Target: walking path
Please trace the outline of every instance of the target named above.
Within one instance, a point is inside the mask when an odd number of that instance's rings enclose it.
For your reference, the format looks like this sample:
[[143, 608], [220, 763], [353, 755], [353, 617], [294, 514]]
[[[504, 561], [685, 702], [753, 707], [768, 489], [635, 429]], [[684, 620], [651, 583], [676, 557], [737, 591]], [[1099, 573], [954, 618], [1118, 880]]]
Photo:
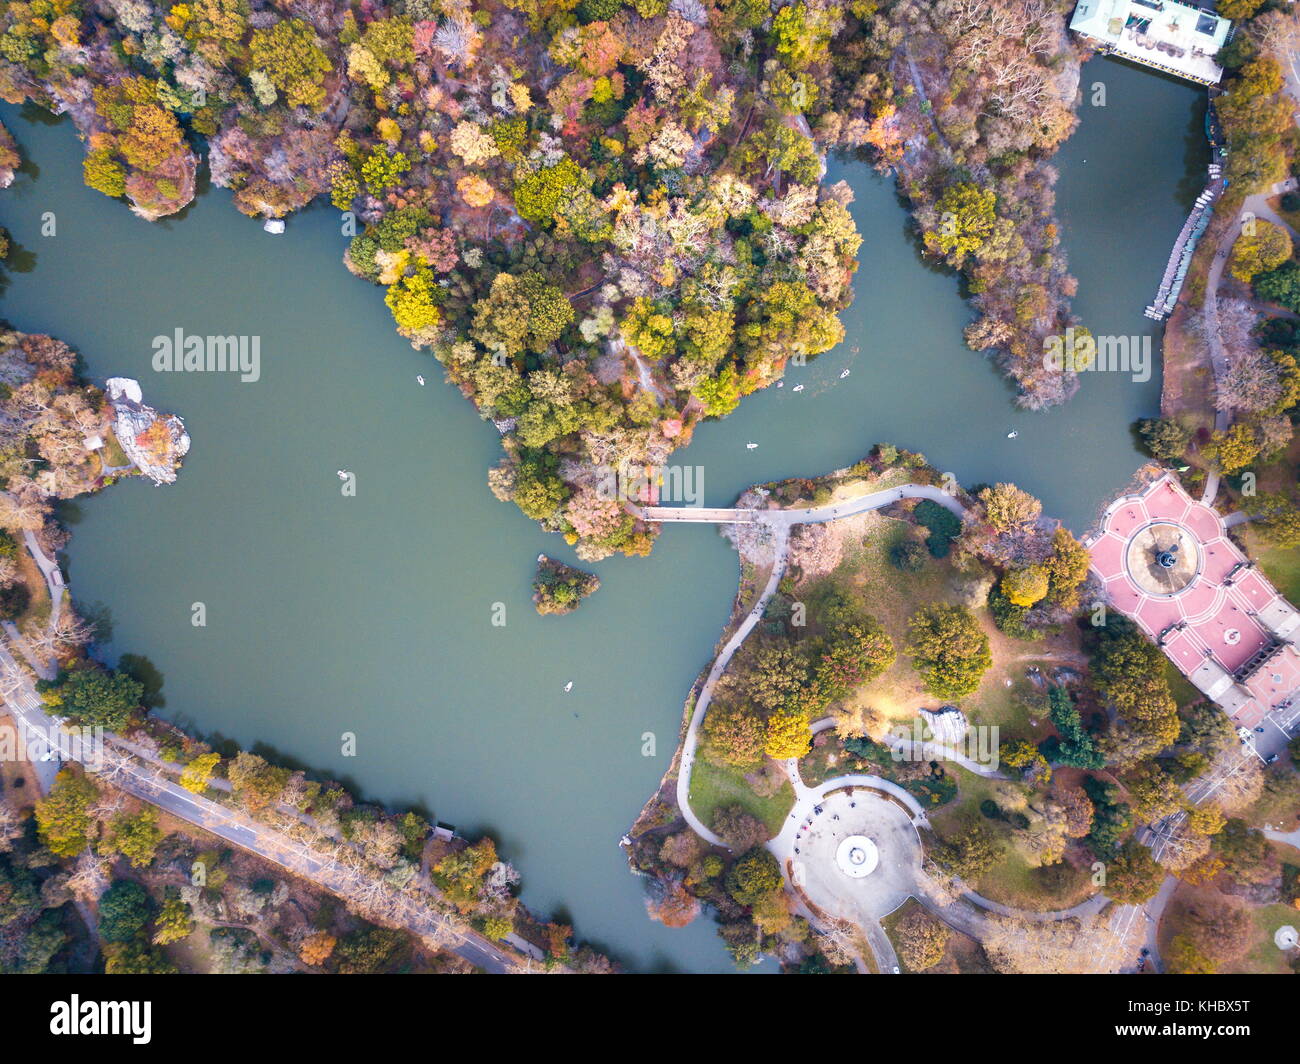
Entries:
[[[956, 498], [931, 485], [911, 484], [871, 493], [825, 506], [788, 510], [712, 510], [709, 520], [716, 523], [758, 523], [769, 529], [774, 541], [774, 562], [771, 574], [759, 598], [717, 656], [701, 689], [683, 743], [676, 788], [677, 804], [687, 822], [695, 833], [714, 845], [726, 846], [722, 839], [707, 827], [691, 809], [689, 800], [690, 782], [698, 745], [698, 734], [717, 684], [736, 652], [759, 621], [786, 571], [790, 529], [797, 524], [825, 522], [880, 508], [907, 498], [930, 498], [959, 516], [964, 514], [964, 507]], [[648, 507], [638, 511], [647, 520], [674, 520], [674, 513], [691, 513], [696, 507]]]

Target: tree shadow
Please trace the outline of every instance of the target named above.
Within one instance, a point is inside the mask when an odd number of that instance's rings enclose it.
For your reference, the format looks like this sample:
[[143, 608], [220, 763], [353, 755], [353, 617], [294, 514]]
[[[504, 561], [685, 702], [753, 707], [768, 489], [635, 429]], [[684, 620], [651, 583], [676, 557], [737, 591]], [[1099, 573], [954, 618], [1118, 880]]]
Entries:
[[142, 684], [144, 689], [141, 696], [141, 704], [150, 710], [166, 706], [166, 700], [162, 693], [164, 682], [164, 676], [151, 660], [143, 655], [127, 653], [120, 656], [117, 665], [118, 671], [125, 673], [133, 679]]

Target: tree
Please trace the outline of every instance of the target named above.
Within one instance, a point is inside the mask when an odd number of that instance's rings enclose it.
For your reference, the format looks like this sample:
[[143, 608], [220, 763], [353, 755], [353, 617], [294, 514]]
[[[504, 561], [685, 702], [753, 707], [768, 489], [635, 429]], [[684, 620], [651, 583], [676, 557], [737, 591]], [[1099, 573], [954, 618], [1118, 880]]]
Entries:
[[190, 906], [183, 899], [175, 888], [168, 888], [162, 905], [154, 920], [153, 944], [162, 946], [182, 940], [191, 934], [195, 927]]
[[328, 960], [333, 953], [337, 944], [335, 936], [324, 930], [319, 930], [306, 936], [299, 945], [299, 957], [305, 963], [312, 966], [321, 966]]
[[1217, 969], [1212, 960], [1186, 935], [1176, 935], [1165, 958], [1168, 973], [1173, 974], [1215, 974]]
[[712, 830], [734, 851], [743, 852], [759, 845], [771, 836], [765, 824], [739, 805], [722, 806], [715, 812], [711, 822]]
[[221, 760], [220, 755], [214, 752], [210, 752], [196, 757], [185, 766], [180, 775], [180, 783], [187, 790], [196, 794], [202, 794], [206, 789], [214, 771]]
[[1261, 300], [1279, 304], [1293, 311], [1300, 311], [1300, 264], [1291, 259], [1274, 269], [1258, 274], [1254, 277], [1253, 286], [1256, 296]]
[[109, 944], [123, 944], [131, 941], [142, 934], [151, 914], [151, 904], [148, 894], [140, 884], [127, 880], [115, 880], [99, 900], [99, 933], [102, 940]]
[[959, 605], [935, 604], [921, 608], [909, 621], [909, 637], [908, 652], [928, 691], [941, 698], [959, 698], [974, 692], [992, 662], [988, 639], [970, 611]]
[[120, 854], [128, 860], [132, 867], [143, 868], [152, 863], [164, 834], [158, 826], [157, 810], [147, 807], [134, 814], [120, 813], [110, 819], [99, 845], [100, 852], [107, 855]]
[[1029, 608], [1047, 596], [1049, 588], [1049, 572], [1044, 565], [1031, 565], [1007, 572], [1002, 578], [1000, 585], [1002, 592], [1012, 604]]
[[914, 909], [898, 922], [895, 932], [900, 957], [910, 971], [920, 971], [933, 967], [943, 958], [950, 935], [948, 927], [919, 909]]
[[705, 749], [710, 757], [725, 764], [740, 768], [753, 768], [762, 760], [767, 735], [765, 723], [760, 715], [743, 706], [715, 704], [706, 715], [702, 728]]
[[1067, 610], [1078, 607], [1078, 590], [1087, 579], [1091, 558], [1090, 552], [1065, 528], [1061, 527], [1054, 532], [1052, 542], [1052, 552], [1045, 564], [1049, 579], [1048, 601]]
[[1263, 4], [1263, 0], [1219, 0], [1216, 11], [1224, 18], [1235, 20], [1243, 20], [1251, 18]]
[[798, 711], [778, 710], [769, 717], [766, 728], [765, 751], [769, 756], [777, 760], [802, 757], [811, 749], [811, 732], [806, 714]]
[[228, 776], [233, 796], [248, 809], [255, 811], [264, 808], [278, 799], [291, 775], [290, 770], [271, 765], [264, 758], [241, 750], [228, 765]]
[[1127, 731], [1118, 732], [1107, 751], [1130, 763], [1157, 752], [1176, 740], [1180, 728], [1176, 705], [1164, 676], [1164, 658], [1160, 650], [1130, 623], [1111, 619], [1105, 628], [1092, 658], [1092, 679], [1096, 691], [1120, 713]]
[[803, 710], [809, 703], [809, 690], [812, 679], [811, 664], [802, 646], [785, 641], [761, 643], [753, 652], [752, 658], [745, 661], [739, 675], [727, 681], [737, 688], [740, 695], [768, 711], [786, 708]]
[[1007, 533], [1037, 520], [1041, 513], [1041, 502], [1011, 483], [999, 483], [981, 491], [978, 496], [984, 507], [985, 520], [998, 532]]
[[970, 826], [956, 835], [939, 843], [935, 848], [933, 856], [934, 863], [948, 875], [960, 878], [968, 883], [976, 881], [996, 864], [1002, 853], [1002, 846], [986, 828], [977, 823]]
[[651, 889], [646, 901], [647, 912], [651, 918], [657, 920], [668, 927], [679, 928], [689, 924], [699, 915], [701, 908], [699, 901], [688, 891], [681, 879], [670, 879], [666, 881], [653, 879]]
[[858, 621], [838, 630], [830, 640], [817, 665], [816, 678], [821, 698], [829, 701], [839, 698], [851, 690], [879, 676], [894, 664], [896, 657], [893, 641], [876, 618], [864, 615]]
[[1289, 234], [1284, 228], [1262, 219], [1255, 219], [1252, 232], [1248, 235], [1244, 232], [1238, 238], [1233, 247], [1229, 267], [1232, 274], [1236, 279], [1248, 283], [1258, 274], [1274, 269], [1290, 259], [1292, 252], [1292, 242]]
[[567, 155], [557, 163], [521, 177], [517, 182], [514, 192], [515, 204], [519, 215], [527, 221], [540, 222], [552, 222], [557, 212], [566, 199], [573, 197], [577, 190], [587, 188], [585, 176], [576, 162]]
[[107, 671], [93, 665], [86, 665], [71, 672], [58, 691], [64, 713], [78, 723], [90, 727], [100, 727], [115, 732], [125, 728], [139, 706], [143, 691], [143, 685], [125, 674]]
[[741, 905], [751, 907], [767, 895], [784, 889], [779, 865], [775, 856], [765, 848], [755, 846], [735, 861], [726, 877], [726, 890]]
[[62, 857], [75, 857], [90, 844], [93, 822], [88, 811], [100, 794], [93, 781], [83, 774], [65, 768], [58, 773], [49, 795], [36, 803], [35, 816], [40, 839], [53, 854]]
[[1244, 500], [1243, 509], [1254, 518], [1250, 526], [1271, 543], [1281, 547], [1288, 548], [1300, 545], [1300, 510], [1292, 498], [1283, 493], [1261, 492]]
[[547, 283], [542, 274], [532, 271], [519, 275], [501, 273], [495, 277], [488, 295], [475, 304], [471, 335], [490, 350], [500, 350], [511, 357], [528, 351], [541, 354], [561, 336], [574, 317], [572, 305], [561, 290]]
[[335, 953], [339, 974], [371, 974], [391, 969], [401, 962], [409, 951], [409, 937], [400, 931], [378, 927], [368, 927], [349, 933], [338, 943]]
[[932, 212], [933, 224], [922, 231], [926, 248], [943, 256], [954, 266], [960, 266], [967, 256], [979, 250], [993, 233], [997, 195], [994, 190], [967, 183], [960, 183], [948, 187], [936, 202]]
[[1105, 892], [1111, 899], [1122, 904], [1140, 904], [1146, 902], [1158, 892], [1166, 873], [1147, 848], [1134, 839], [1130, 839], [1125, 842], [1114, 859], [1107, 865]]
[[317, 44], [315, 31], [310, 24], [299, 18], [291, 18], [278, 22], [269, 29], [258, 29], [253, 32], [250, 43], [251, 64], [253, 68], [263, 71], [277, 88], [285, 93], [289, 107], [306, 106], [315, 111], [323, 110], [325, 102], [324, 78], [333, 69], [329, 57]]
[[494, 841], [488, 837], [444, 858], [432, 868], [434, 881], [453, 903], [463, 910], [471, 908], [478, 898], [484, 879], [497, 860]]
[[1191, 443], [1192, 433], [1190, 429], [1175, 419], [1156, 418], [1139, 420], [1138, 429], [1148, 450], [1154, 457], [1169, 461], [1176, 461], [1182, 459]]

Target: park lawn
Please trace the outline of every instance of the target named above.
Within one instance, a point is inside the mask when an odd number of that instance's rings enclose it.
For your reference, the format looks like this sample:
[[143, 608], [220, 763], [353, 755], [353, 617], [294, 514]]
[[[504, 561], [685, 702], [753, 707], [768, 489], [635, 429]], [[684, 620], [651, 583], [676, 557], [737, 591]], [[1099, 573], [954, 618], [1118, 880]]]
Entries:
[[[846, 543], [843, 563], [832, 573], [797, 589], [800, 597], [812, 601], [833, 587], [879, 621], [892, 638], [899, 657], [883, 675], [846, 696], [847, 703], [872, 707], [887, 720], [910, 721], [921, 707], [935, 708], [946, 702], [925, 690], [905, 651], [908, 620], [922, 606], [937, 602], [953, 602], [966, 577], [955, 569], [949, 558], [929, 558], [920, 573], [904, 573], [889, 561], [889, 550], [911, 533], [908, 522], [875, 514], [865, 515], [865, 532], [860, 542]], [[956, 701], [974, 725], [998, 725], [1003, 733], [1040, 740], [1052, 732], [1042, 719], [1033, 727], [1023, 698], [1030, 687], [1026, 670], [1036, 663], [1046, 675], [1056, 663], [1081, 668], [1085, 661], [1079, 651], [1077, 627], [1067, 625], [1061, 634], [1032, 641], [1014, 639], [997, 630], [987, 609], [982, 606], [972, 611], [988, 636], [993, 663], [974, 694]]]
[[30, 599], [26, 609], [14, 620], [20, 630], [31, 626], [44, 627], [49, 621], [51, 610], [51, 601], [47, 584], [37, 564], [25, 547], [20, 544], [16, 557], [21, 581], [25, 584], [30, 593]]
[[1179, 708], [1184, 708], [1192, 704], [1203, 700], [1204, 696], [1169, 659], [1164, 658], [1164, 674], [1172, 695]]
[[1283, 548], [1269, 545], [1256, 533], [1246, 527], [1245, 536], [1249, 556], [1256, 561], [1264, 574], [1283, 596], [1293, 603], [1300, 600], [1300, 548]]
[[1285, 904], [1279, 903], [1254, 909], [1252, 913], [1255, 931], [1248, 953], [1234, 969], [1246, 974], [1292, 974], [1291, 962], [1295, 953], [1279, 950], [1273, 939], [1278, 928], [1285, 925], [1295, 926], [1300, 925], [1300, 911]]
[[1002, 781], [988, 779], [949, 763], [946, 770], [959, 782], [958, 798], [941, 809], [928, 812], [936, 840], [956, 834], [971, 823], [980, 823], [1005, 843], [1002, 858], [972, 887], [982, 896], [1007, 905], [1034, 911], [1050, 911], [1072, 907], [1096, 893], [1090, 875], [1063, 862], [1046, 870], [1030, 866], [1010, 844], [1011, 828], [1003, 822], [988, 819], [979, 811], [981, 802], [993, 796]]
[[121, 446], [114, 432], [110, 431], [104, 435], [104, 446], [101, 452], [101, 459], [106, 466], [111, 467], [130, 465], [130, 460]]
[[742, 773], [732, 768], [714, 763], [701, 756], [696, 761], [691, 775], [690, 806], [706, 825], [712, 825], [715, 812], [720, 808], [732, 805], [738, 805], [764, 823], [768, 829], [770, 838], [778, 833], [794, 805], [794, 790], [788, 779], [773, 796], [764, 798], [755, 793]]

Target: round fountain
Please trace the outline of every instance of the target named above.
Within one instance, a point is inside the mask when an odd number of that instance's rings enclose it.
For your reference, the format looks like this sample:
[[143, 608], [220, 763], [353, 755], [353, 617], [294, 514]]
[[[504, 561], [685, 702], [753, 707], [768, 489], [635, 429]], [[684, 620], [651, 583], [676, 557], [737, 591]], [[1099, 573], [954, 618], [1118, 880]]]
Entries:
[[840, 870], [846, 875], [852, 878], [861, 878], [870, 874], [877, 867], [879, 860], [879, 852], [875, 843], [865, 835], [850, 835], [841, 841], [836, 852], [836, 863]]

